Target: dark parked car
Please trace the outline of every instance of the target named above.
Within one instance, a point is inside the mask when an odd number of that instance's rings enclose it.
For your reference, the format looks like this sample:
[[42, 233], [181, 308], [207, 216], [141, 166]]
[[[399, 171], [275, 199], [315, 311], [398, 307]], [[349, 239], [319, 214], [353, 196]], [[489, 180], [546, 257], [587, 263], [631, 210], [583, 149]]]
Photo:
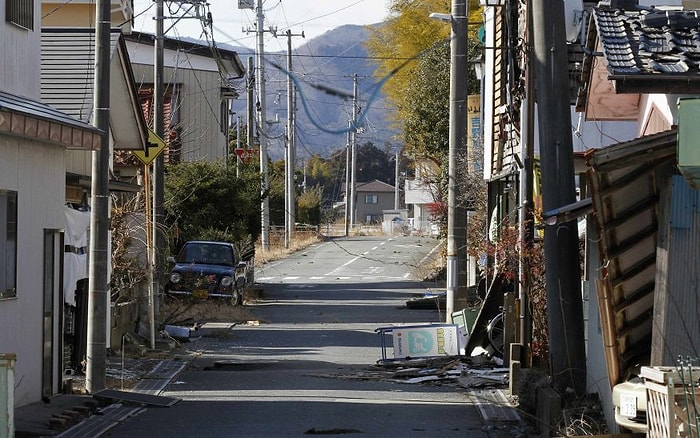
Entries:
[[181, 295], [199, 299], [218, 298], [229, 300], [232, 305], [238, 305], [242, 302], [241, 292], [245, 282], [245, 272], [246, 263], [241, 261], [233, 244], [213, 241], [189, 241], [184, 244], [176, 259], [169, 256], [168, 261], [175, 263], [171, 270], [170, 278], [165, 287], [165, 293], [174, 296]]

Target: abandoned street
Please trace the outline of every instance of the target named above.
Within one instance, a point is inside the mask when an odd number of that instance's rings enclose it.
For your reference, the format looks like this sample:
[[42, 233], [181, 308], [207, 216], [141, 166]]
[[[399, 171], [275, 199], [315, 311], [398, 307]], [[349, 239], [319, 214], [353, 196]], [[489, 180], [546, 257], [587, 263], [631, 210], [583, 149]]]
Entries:
[[433, 286], [412, 279], [420, 275], [438, 242], [434, 239], [413, 237], [357, 237], [327, 241], [256, 270], [256, 281], [264, 291], [259, 301], [247, 305], [257, 321], [233, 325], [221, 324], [209, 326], [194, 334], [185, 347], [195, 353], [189, 363], [167, 386], [161, 395], [180, 399], [170, 407], [150, 407], [112, 427], [104, 436], [114, 437], [170, 436], [220, 437], [225, 436], [270, 437], [342, 434], [382, 437], [476, 437], [489, 436], [477, 408], [465, 389], [451, 384], [407, 384], [372, 377], [372, 369], [383, 354], [376, 328], [402, 324], [415, 324], [441, 321], [443, 317], [437, 310], [405, 308], [405, 301], [413, 294], [421, 294]]

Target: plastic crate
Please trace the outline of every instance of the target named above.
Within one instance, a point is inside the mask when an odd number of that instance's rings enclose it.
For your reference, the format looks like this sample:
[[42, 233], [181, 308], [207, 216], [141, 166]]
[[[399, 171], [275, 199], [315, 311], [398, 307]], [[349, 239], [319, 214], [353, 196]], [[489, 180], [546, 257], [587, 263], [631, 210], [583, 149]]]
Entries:
[[700, 376], [700, 367], [685, 368], [671, 367], [642, 367], [640, 376], [644, 378], [647, 395], [647, 438], [669, 438], [698, 436], [697, 424], [700, 420], [698, 416], [700, 409], [700, 390], [698, 383]]

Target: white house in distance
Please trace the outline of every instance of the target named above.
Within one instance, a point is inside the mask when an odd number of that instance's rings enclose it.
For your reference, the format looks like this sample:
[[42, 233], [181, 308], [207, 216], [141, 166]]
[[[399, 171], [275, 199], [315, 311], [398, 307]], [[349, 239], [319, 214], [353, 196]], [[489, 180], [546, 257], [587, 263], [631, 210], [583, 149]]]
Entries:
[[99, 131], [90, 125], [72, 118], [40, 102], [40, 26], [40, 1], [7, 0], [3, 9], [7, 12], [0, 22], [0, 38], [3, 42], [0, 59], [3, 70], [0, 81], [0, 352], [14, 358], [7, 364], [14, 367], [14, 381], [7, 394], [16, 408], [57, 393], [61, 384], [60, 315], [62, 300], [60, 253], [63, 249], [64, 207], [66, 180], [65, 156], [68, 149], [89, 150], [99, 147]]
[[438, 186], [436, 183], [439, 170], [438, 165], [429, 160], [422, 160], [415, 163], [415, 175], [413, 179], [405, 180], [405, 202], [407, 206], [411, 205], [413, 208], [413, 217], [409, 219], [412, 224], [413, 230], [422, 233], [429, 233], [433, 218], [429, 208], [430, 204], [437, 203], [440, 197], [436, 190]]

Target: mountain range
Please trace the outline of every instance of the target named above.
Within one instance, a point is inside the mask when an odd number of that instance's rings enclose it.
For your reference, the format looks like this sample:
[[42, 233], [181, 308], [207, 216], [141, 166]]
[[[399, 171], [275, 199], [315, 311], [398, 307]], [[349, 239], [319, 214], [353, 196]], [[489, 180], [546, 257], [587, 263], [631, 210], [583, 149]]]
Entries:
[[[392, 109], [386, 102], [385, 97], [377, 84], [381, 79], [374, 76], [376, 64], [369, 56], [365, 44], [370, 31], [365, 26], [345, 25], [329, 31], [311, 40], [292, 51], [292, 76], [297, 89], [297, 115], [296, 132], [297, 156], [300, 160], [315, 155], [326, 157], [345, 149], [347, 142], [347, 131], [352, 118], [354, 77], [357, 77], [358, 144], [372, 143], [380, 149], [388, 149], [396, 146], [396, 131], [390, 128], [390, 117]], [[274, 161], [284, 157], [283, 135], [285, 130], [287, 115], [287, 52], [266, 52], [264, 69], [266, 80], [266, 109], [268, 125], [266, 130], [269, 138], [268, 152]], [[234, 110], [239, 114], [245, 114], [245, 98], [244, 81], [237, 85], [241, 97], [234, 105]], [[249, 48], [218, 45], [238, 52], [245, 66], [248, 57], [254, 56]], [[282, 35], [283, 40], [286, 45], [286, 36]]]

